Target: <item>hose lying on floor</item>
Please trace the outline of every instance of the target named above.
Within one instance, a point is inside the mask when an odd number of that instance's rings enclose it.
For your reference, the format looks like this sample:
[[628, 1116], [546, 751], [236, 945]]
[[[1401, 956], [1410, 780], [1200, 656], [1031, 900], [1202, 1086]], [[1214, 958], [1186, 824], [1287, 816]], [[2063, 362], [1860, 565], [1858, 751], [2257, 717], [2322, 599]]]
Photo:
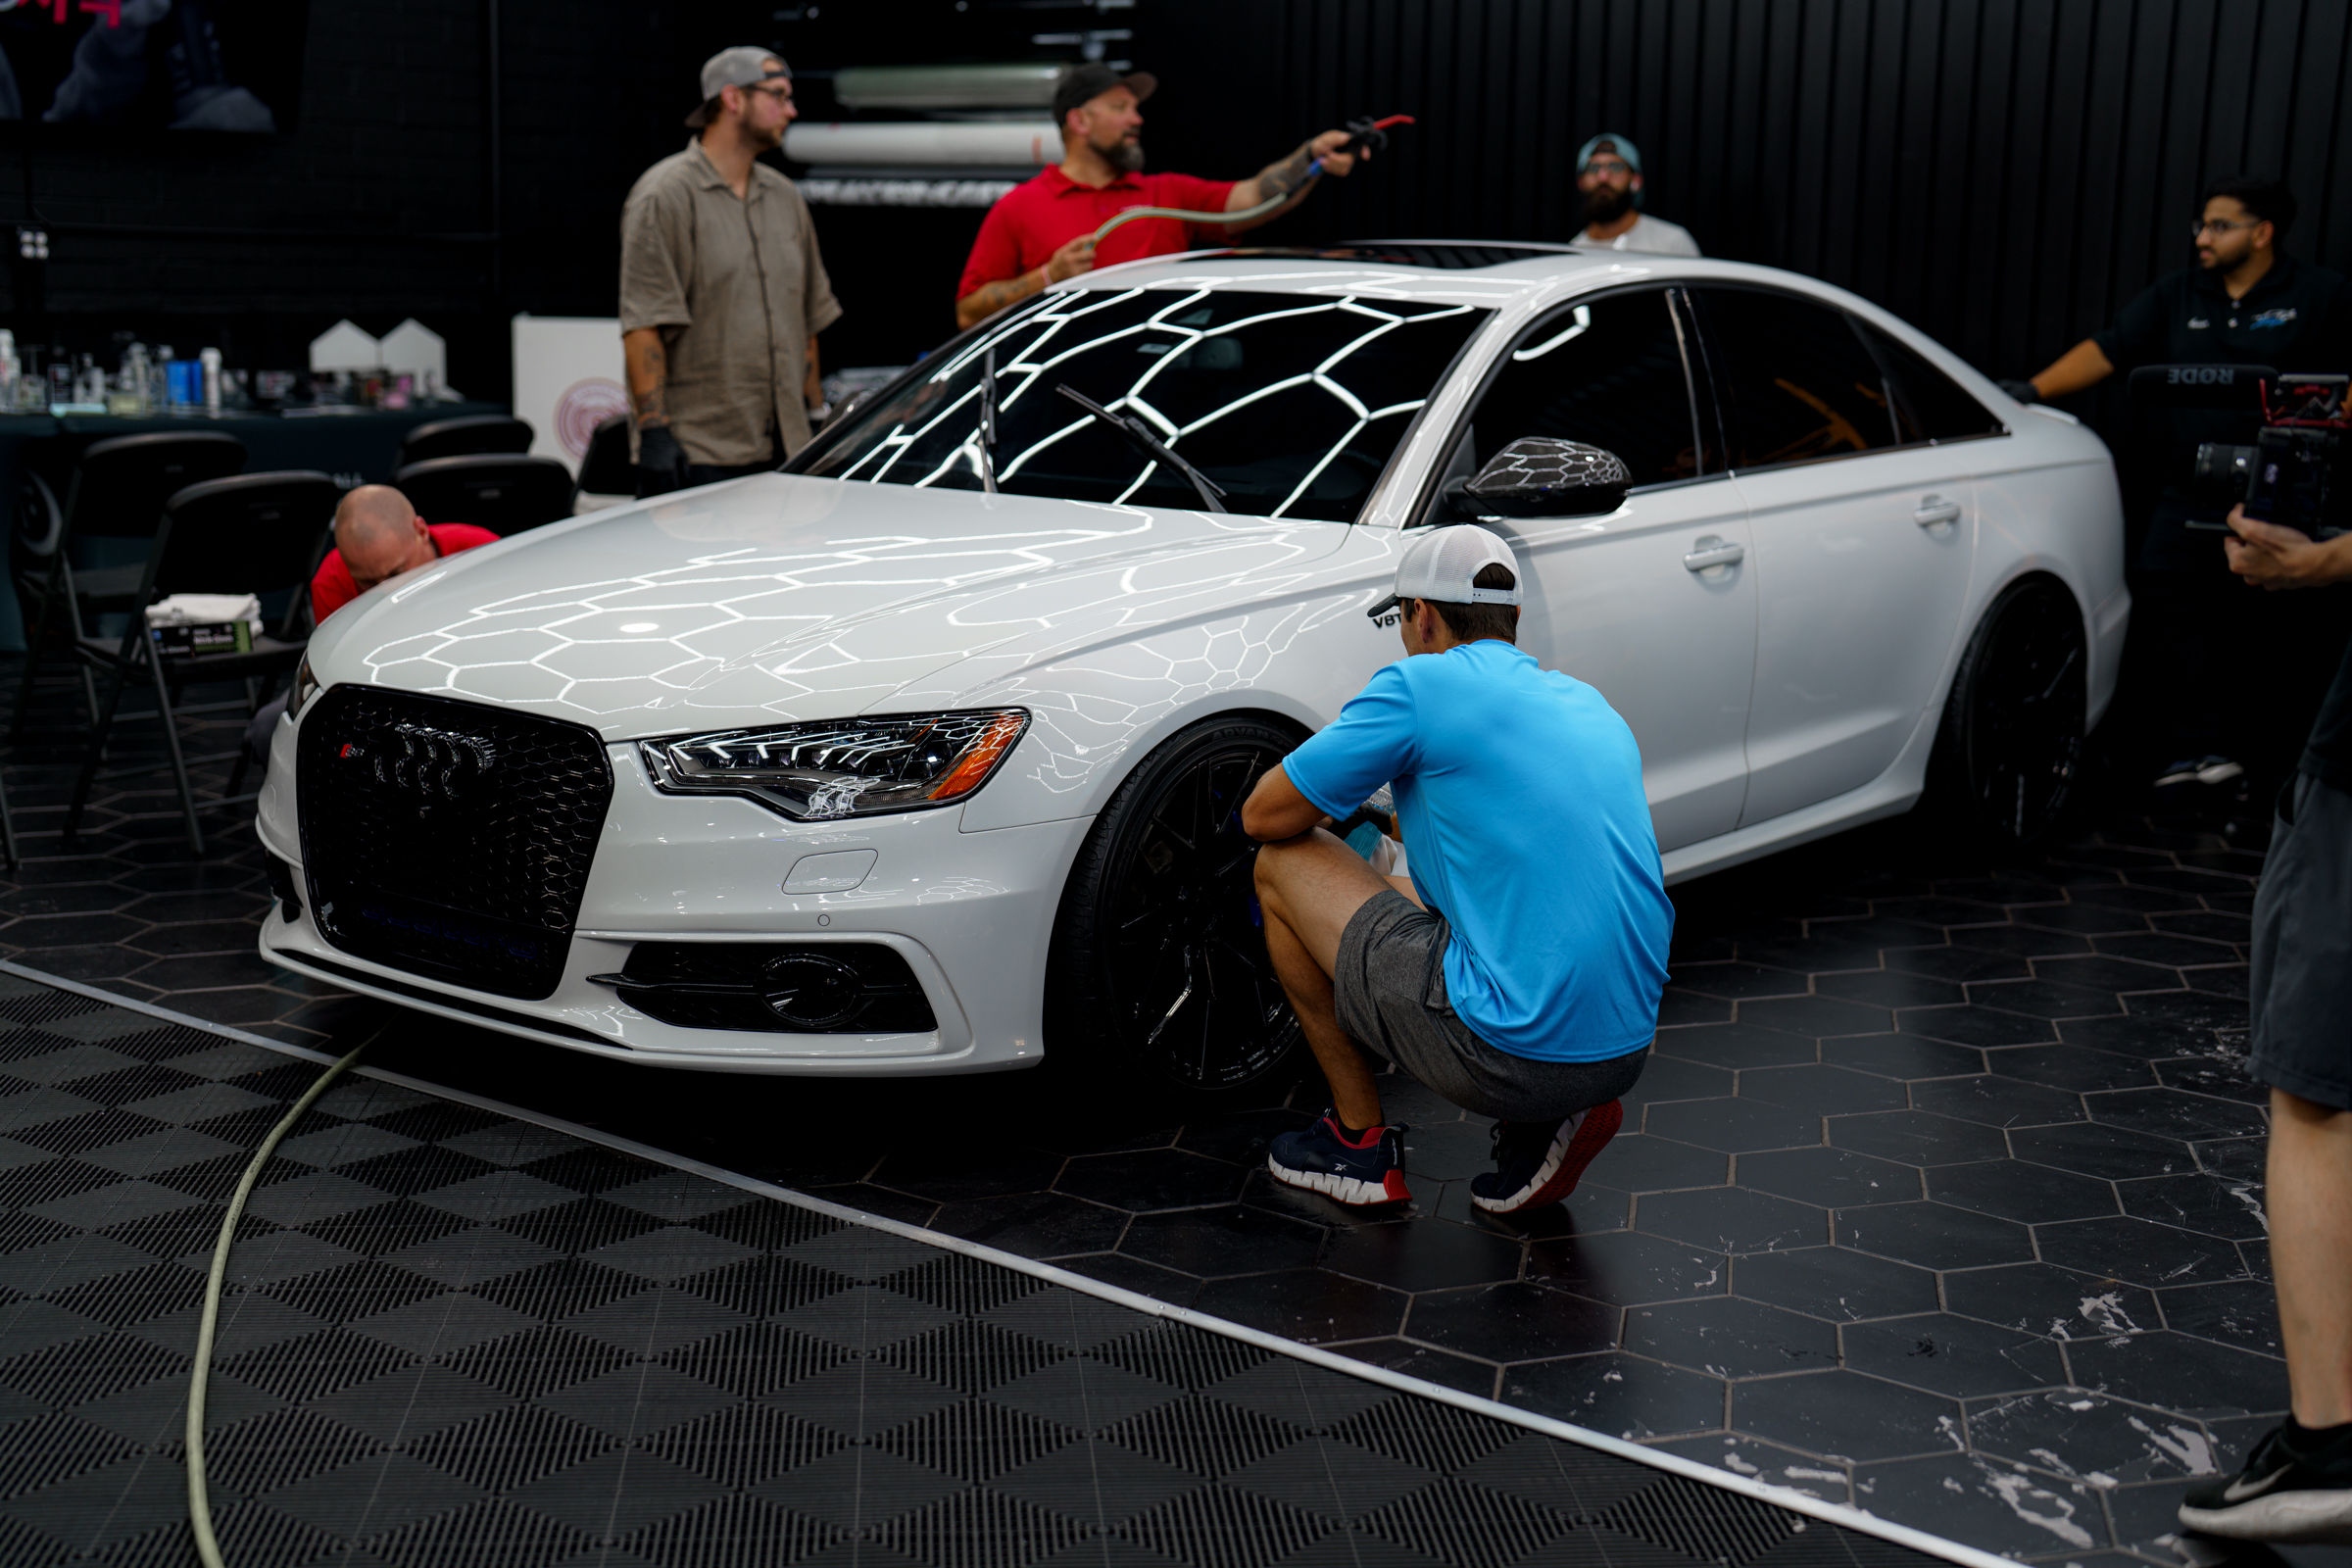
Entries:
[[203, 1436], [206, 1397], [221, 1294], [231, 1246], [249, 1197], [259, 1177], [284, 1137], [322, 1094], [383, 1030], [379, 1029], [358, 1047], [325, 1070], [269, 1133], [242, 1174], [221, 1222], [203, 1298], [185, 1429], [187, 1483], [190, 1518], [198, 1554], [206, 1568], [224, 1568], [210, 1510]]

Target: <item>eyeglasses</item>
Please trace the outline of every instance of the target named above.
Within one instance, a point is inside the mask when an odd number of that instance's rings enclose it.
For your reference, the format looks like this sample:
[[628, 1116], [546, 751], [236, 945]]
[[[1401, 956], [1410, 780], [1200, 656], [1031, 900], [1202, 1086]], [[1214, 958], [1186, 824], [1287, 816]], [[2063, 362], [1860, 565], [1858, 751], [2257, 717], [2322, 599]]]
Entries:
[[2264, 220], [2202, 220], [2192, 225], [2192, 238], [2200, 238], [2208, 231], [2215, 231], [2225, 235], [2232, 230], [2256, 226]]
[[743, 90], [766, 95], [779, 101], [789, 101], [793, 95], [793, 88], [788, 84], [776, 85], [747, 85]]
[[1600, 174], [1604, 176], [1632, 172], [1631, 167], [1623, 162], [1611, 159], [1595, 159], [1585, 165], [1581, 172]]

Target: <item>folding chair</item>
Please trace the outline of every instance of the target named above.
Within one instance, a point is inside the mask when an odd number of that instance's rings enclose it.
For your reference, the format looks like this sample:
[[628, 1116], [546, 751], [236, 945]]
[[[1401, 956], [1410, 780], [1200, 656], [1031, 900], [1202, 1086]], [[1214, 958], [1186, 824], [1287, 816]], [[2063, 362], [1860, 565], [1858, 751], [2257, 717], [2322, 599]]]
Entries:
[[444, 457], [483, 454], [527, 454], [533, 439], [533, 427], [522, 419], [501, 416], [480, 416], [434, 421], [413, 427], [403, 438], [396, 467]]
[[596, 424], [576, 476], [573, 501], [575, 513], [581, 495], [636, 497], [638, 478], [636, 465], [630, 460], [629, 416], [622, 415], [610, 417]]
[[480, 455], [433, 459], [400, 468], [392, 482], [428, 523], [469, 523], [506, 536], [571, 516], [573, 482], [570, 472], [558, 461], [539, 457]]
[[[46, 484], [35, 479], [25, 487], [25, 514], [20, 518], [20, 562], [14, 577], [28, 629], [26, 661], [12, 719], [12, 731], [21, 733], [33, 692], [48, 625], [62, 608], [72, 641], [77, 642], [90, 631], [89, 615], [129, 609], [143, 567], [128, 565], [74, 569], [70, 559], [75, 540], [92, 538], [152, 540], [169, 498], [194, 483], [237, 473], [245, 466], [245, 447], [234, 437], [221, 432], [163, 432], [111, 438], [93, 443], [78, 456], [62, 508]], [[83, 671], [84, 696], [94, 723], [98, 707], [94, 680]]]
[[[124, 687], [135, 676], [149, 683], [193, 854], [205, 853], [198, 807], [176, 727], [175, 693], [192, 684], [277, 676], [296, 667], [307, 647], [307, 583], [342, 490], [328, 475], [309, 470], [241, 475], [188, 486], [168, 500], [136, 590], [130, 625], [120, 640], [84, 635], [74, 641], [80, 664], [103, 677], [98, 715], [68, 811], [66, 833], [75, 834], [102, 762]], [[144, 608], [173, 593], [270, 594], [291, 589], [291, 603], [275, 633], [259, 636], [250, 651], [167, 659], [145, 625]], [[200, 803], [207, 808], [245, 804], [254, 797], [225, 795]], [[226, 753], [194, 761], [227, 760]], [[252, 714], [254, 701], [237, 705]]]

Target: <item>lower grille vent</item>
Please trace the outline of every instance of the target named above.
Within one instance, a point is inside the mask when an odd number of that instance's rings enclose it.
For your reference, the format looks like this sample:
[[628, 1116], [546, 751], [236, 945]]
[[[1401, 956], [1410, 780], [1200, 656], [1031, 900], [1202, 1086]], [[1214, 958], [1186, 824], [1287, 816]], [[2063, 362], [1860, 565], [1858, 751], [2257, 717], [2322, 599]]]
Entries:
[[653, 1017], [680, 1027], [784, 1033], [854, 1034], [926, 1033], [937, 1029], [936, 1018], [908, 963], [895, 949], [876, 943], [750, 944], [647, 942], [636, 945], [622, 972], [591, 977], [598, 983], [613, 986], [625, 1003]]

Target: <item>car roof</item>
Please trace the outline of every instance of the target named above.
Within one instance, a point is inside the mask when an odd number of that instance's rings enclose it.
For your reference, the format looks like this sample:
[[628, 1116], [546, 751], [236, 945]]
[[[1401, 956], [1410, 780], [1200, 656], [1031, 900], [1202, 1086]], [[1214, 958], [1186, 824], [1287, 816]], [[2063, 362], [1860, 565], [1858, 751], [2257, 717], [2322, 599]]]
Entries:
[[1595, 282], [1632, 273], [1646, 277], [1683, 271], [1687, 258], [1617, 252], [1586, 252], [1550, 244], [1444, 239], [1351, 241], [1329, 247], [1231, 247], [1155, 257], [1098, 270], [1055, 287], [1086, 290], [1200, 286], [1318, 294], [1341, 292], [1499, 308], [1564, 280], [1590, 274]]

